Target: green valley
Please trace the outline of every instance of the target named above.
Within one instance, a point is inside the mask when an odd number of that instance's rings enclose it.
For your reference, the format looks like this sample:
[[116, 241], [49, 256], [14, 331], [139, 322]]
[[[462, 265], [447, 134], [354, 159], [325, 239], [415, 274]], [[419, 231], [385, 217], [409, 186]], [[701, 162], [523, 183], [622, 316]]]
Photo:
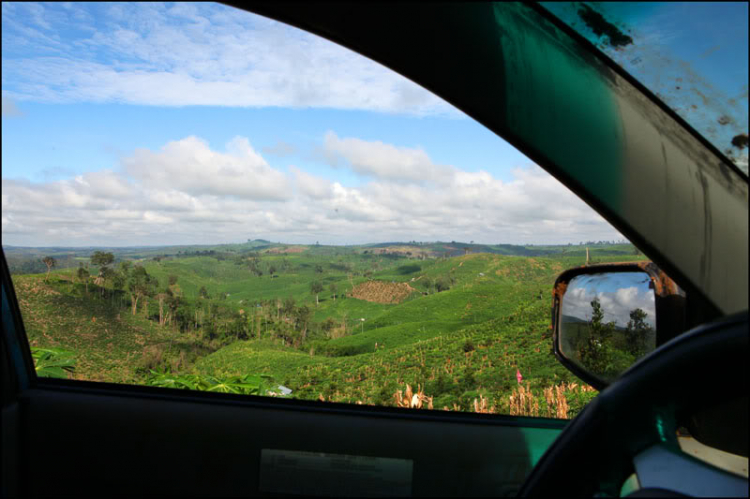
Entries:
[[[290, 245], [257, 240], [231, 245], [140, 248], [6, 248], [28, 338], [33, 348], [69, 351], [75, 366], [67, 376], [87, 380], [255, 393], [331, 402], [572, 418], [596, 394], [559, 365], [552, 354], [549, 316], [552, 284], [558, 274], [568, 268], [588, 262], [636, 261], [643, 258], [630, 244], [596, 243], [560, 246], [479, 245], [459, 243], [389, 243], [359, 246]], [[232, 386], [247, 386], [252, 377], [252, 391], [233, 391]]]

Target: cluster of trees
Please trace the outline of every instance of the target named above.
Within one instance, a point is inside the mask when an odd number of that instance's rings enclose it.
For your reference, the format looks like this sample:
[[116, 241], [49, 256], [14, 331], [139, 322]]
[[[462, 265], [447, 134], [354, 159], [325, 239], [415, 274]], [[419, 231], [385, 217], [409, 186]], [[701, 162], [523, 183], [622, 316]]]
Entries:
[[639, 308], [632, 310], [629, 314], [629, 320], [625, 329], [621, 334], [617, 334], [616, 322], [605, 322], [603, 309], [598, 299], [594, 299], [590, 304], [592, 308], [592, 316], [588, 324], [587, 332], [581, 340], [577, 348], [580, 360], [585, 367], [597, 374], [609, 379], [616, 377], [641, 357], [648, 353], [649, 340], [654, 334], [653, 328], [645, 321], [648, 315], [644, 310]]
[[[98, 272], [92, 283], [99, 287], [99, 292], [103, 297], [108, 294], [113, 298], [127, 294], [130, 299], [130, 308], [133, 315], [137, 313], [139, 301], [143, 304], [144, 312], [148, 316], [148, 297], [155, 297], [159, 303], [159, 324], [165, 324], [169, 319], [170, 315], [165, 312], [165, 303], [169, 304], [173, 311], [178, 304], [170, 302], [178, 302], [181, 294], [176, 286], [177, 276], [169, 276], [167, 288], [160, 290], [158, 279], [148, 274], [147, 270], [141, 265], [134, 265], [128, 260], [121, 261], [116, 269], [113, 264], [115, 260], [112, 252], [95, 251], [90, 258], [90, 263], [98, 268]], [[87, 294], [91, 278], [89, 268], [81, 263], [76, 273], [78, 280], [85, 284]], [[106, 286], [111, 283], [111, 290]]]
[[[307, 306], [296, 306], [294, 298], [274, 299], [248, 304], [242, 310], [226, 302], [226, 292], [213, 296], [205, 286], [200, 287], [197, 298], [186, 298], [180, 289], [177, 276], [168, 276], [167, 282], [161, 282], [142, 265], [129, 260], [117, 262], [113, 253], [105, 251], [94, 251], [88, 264], [80, 263], [74, 277], [84, 286], [87, 296], [91, 285], [101, 298], [109, 298], [113, 306], [124, 308], [134, 315], [138, 313], [164, 327], [174, 327], [184, 332], [190, 331], [201, 332], [205, 339], [227, 341], [268, 337], [282, 340], [288, 346], [301, 348], [311, 339], [340, 333], [339, 323], [331, 319], [317, 325], [312, 320], [312, 308]], [[258, 276], [269, 275], [273, 277], [292, 268], [287, 258], [263, 258], [256, 251], [233, 256], [233, 263], [246, 267]], [[334, 301], [341, 296], [337, 283], [325, 284], [320, 278], [310, 283], [310, 291], [315, 297], [316, 306], [320, 305], [320, 293], [328, 292]], [[354, 264], [340, 260], [335, 270], [346, 269], [350, 284], [353, 288], [353, 276], [357, 273], [369, 278], [380, 266], [376, 261], [368, 268], [354, 269]], [[452, 276], [424, 280], [428, 289], [439, 292], [449, 289], [453, 282]], [[53, 257], [41, 259], [49, 273], [57, 265]], [[327, 271], [323, 263], [313, 264], [314, 273], [321, 276]], [[212, 249], [191, 253], [197, 255], [222, 256]], [[342, 329], [346, 335], [346, 325]], [[181, 256], [192, 254], [185, 252]]]
[[[310, 285], [311, 294], [315, 295], [316, 299], [316, 306], [320, 305], [319, 304], [319, 294], [325, 290], [325, 289], [322, 283], [318, 281], [313, 281]], [[330, 283], [328, 289], [334, 301], [335, 301], [338, 295], [338, 288], [336, 283]]]
[[435, 278], [432, 278], [426, 275], [420, 279], [422, 285], [427, 291], [427, 293], [437, 293], [449, 290], [455, 283], [455, 277], [451, 274], [444, 276], [439, 276]]
[[281, 262], [273, 262], [267, 263], [263, 261], [258, 253], [249, 253], [246, 254], [235, 256], [233, 262], [237, 265], [242, 266], [246, 266], [250, 272], [261, 278], [266, 272], [272, 278], [276, 277], [280, 271], [287, 271], [291, 269], [291, 265], [285, 257]]
[[[193, 331], [201, 332], [206, 340], [218, 340], [223, 343], [254, 338], [266, 338], [281, 339], [286, 346], [300, 347], [308, 338], [312, 330], [316, 336], [325, 333], [330, 324], [312, 324], [312, 310], [307, 306], [297, 306], [293, 297], [261, 301], [248, 305], [248, 311], [227, 305], [225, 293], [212, 297], [205, 286], [200, 287], [197, 298], [192, 300], [184, 296], [178, 284], [178, 276], [172, 274], [162, 283], [144, 267], [125, 259], [115, 266], [115, 257], [111, 252], [96, 251], [90, 258], [90, 266], [80, 263], [75, 275], [78, 281], [84, 285], [87, 296], [91, 285], [95, 286], [96, 293], [102, 297], [110, 297], [112, 305], [127, 308], [133, 316], [138, 313], [164, 327], [175, 327], [184, 332]], [[42, 261], [50, 271], [57, 265], [53, 257], [45, 257]], [[323, 285], [317, 281], [311, 288], [317, 294], [324, 290]], [[337, 289], [335, 283], [328, 287], [335, 299]], [[277, 270], [273, 264], [267, 271], [273, 276]], [[90, 267], [97, 268], [96, 275], [92, 277]]]
[[314, 323], [312, 319], [312, 310], [307, 305], [297, 306], [295, 299], [290, 296], [283, 300], [279, 298], [259, 301], [253, 304], [246, 310], [236, 310], [206, 298], [200, 299], [196, 306], [199, 310], [200, 320], [194, 325], [209, 339], [218, 339], [226, 341], [267, 338], [282, 341], [285, 346], [300, 348], [312, 336], [316, 337], [325, 333], [325, 325]]

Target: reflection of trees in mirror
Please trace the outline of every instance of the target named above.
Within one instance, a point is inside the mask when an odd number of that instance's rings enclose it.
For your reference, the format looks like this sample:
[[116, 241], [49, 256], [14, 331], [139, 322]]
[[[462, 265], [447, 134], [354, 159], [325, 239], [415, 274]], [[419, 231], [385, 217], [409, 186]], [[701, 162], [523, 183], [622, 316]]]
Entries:
[[603, 322], [603, 313], [599, 299], [595, 299], [591, 302], [592, 312], [592, 317], [588, 325], [588, 335], [580, 346], [579, 357], [582, 363], [589, 369], [596, 373], [604, 373], [607, 366], [607, 356], [606, 351], [608, 343], [615, 329], [615, 322], [609, 322], [607, 323]]
[[646, 322], [647, 314], [643, 309], [638, 308], [630, 312], [630, 320], [627, 325], [626, 330], [626, 340], [628, 353], [632, 354], [636, 359], [645, 355], [649, 350], [649, 340], [654, 334], [653, 328]]
[[649, 350], [649, 342], [654, 338], [654, 331], [646, 321], [648, 314], [640, 308], [635, 309], [630, 312], [630, 319], [622, 334], [616, 334], [618, 330], [616, 322], [605, 322], [602, 308], [598, 298], [590, 302], [593, 314], [588, 322], [588, 334], [578, 338], [578, 344], [575, 349], [582, 365], [595, 374], [609, 380], [616, 378]]

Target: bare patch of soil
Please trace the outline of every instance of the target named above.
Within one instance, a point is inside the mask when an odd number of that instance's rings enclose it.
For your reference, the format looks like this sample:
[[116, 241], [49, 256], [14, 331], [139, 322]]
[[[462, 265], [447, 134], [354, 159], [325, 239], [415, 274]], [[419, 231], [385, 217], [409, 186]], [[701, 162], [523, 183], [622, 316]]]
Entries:
[[417, 291], [407, 283], [391, 283], [383, 281], [370, 281], [358, 285], [351, 291], [351, 296], [355, 298], [371, 302], [387, 304], [393, 304], [402, 302], [412, 293]]

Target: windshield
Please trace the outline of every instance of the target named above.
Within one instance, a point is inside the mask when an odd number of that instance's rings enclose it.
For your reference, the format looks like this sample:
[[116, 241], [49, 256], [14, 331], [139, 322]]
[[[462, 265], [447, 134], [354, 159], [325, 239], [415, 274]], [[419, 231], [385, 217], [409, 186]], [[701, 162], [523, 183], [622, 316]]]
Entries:
[[611, 3], [589, 2], [541, 2], [544, 7], [595, 45], [651, 91], [721, 151], [747, 176], [748, 169], [748, 3], [723, 3], [621, 2]]

